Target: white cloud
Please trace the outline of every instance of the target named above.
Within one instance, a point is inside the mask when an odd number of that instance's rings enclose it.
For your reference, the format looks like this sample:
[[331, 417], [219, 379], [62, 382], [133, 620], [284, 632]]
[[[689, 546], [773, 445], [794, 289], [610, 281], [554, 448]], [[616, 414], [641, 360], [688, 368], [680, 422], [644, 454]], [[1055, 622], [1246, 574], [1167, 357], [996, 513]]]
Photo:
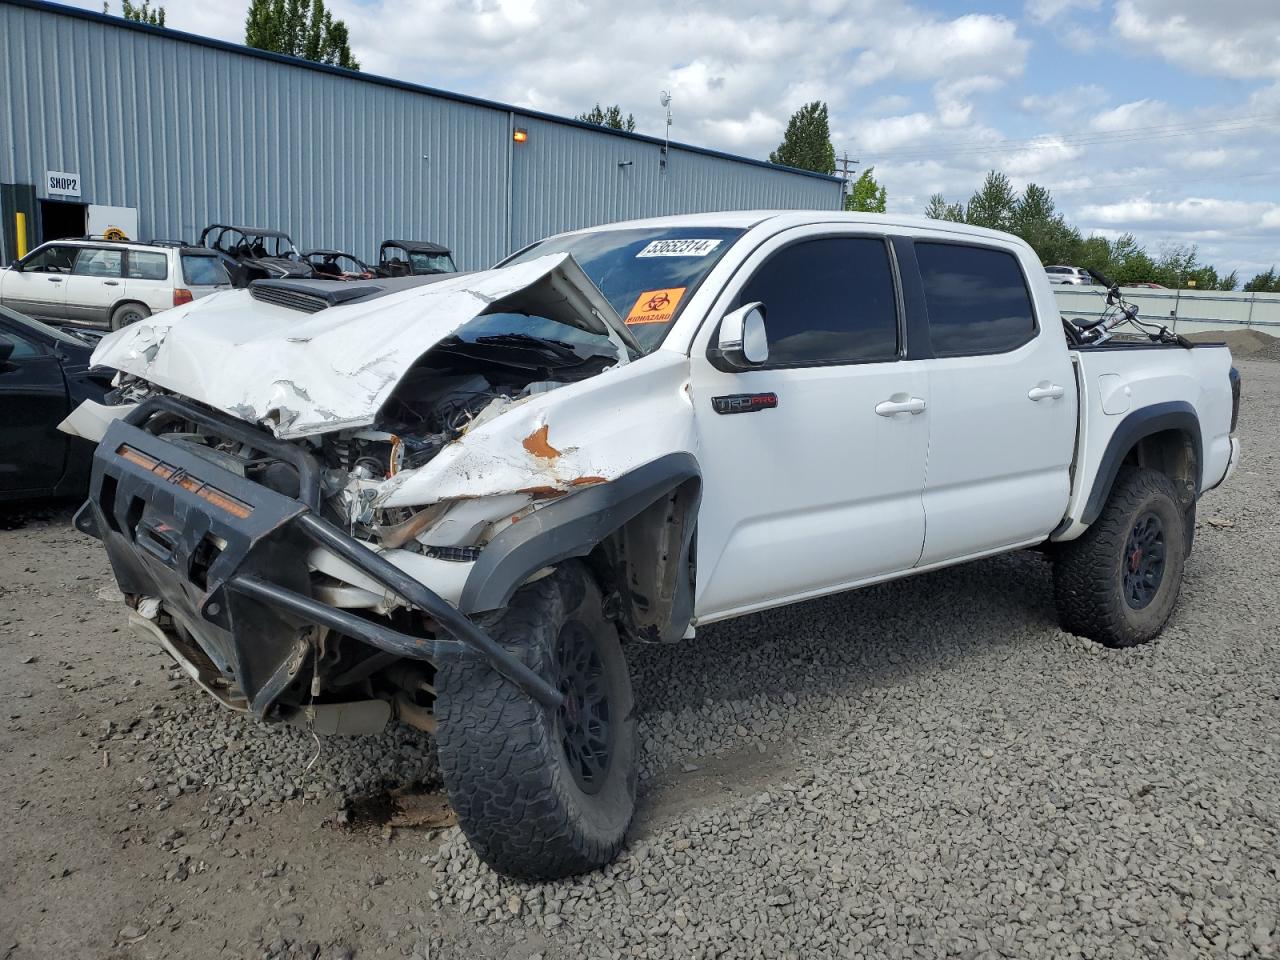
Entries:
[[1036, 23], [1047, 23], [1056, 19], [1065, 13], [1075, 11], [1096, 11], [1100, 6], [1100, 0], [1027, 0], [1025, 7], [1025, 12], [1028, 18]]
[[1170, 62], [1194, 72], [1238, 78], [1280, 77], [1280, 4], [1272, 0], [1233, 0], [1229, 3], [1204, 0], [1117, 0], [1112, 29], [1131, 46], [1148, 48]]

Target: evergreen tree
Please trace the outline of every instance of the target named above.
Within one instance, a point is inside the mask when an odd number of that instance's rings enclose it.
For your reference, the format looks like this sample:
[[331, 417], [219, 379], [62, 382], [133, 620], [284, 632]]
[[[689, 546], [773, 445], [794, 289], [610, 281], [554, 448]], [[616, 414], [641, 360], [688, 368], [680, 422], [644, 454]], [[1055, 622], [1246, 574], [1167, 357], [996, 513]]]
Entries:
[[1006, 175], [993, 170], [989, 172], [982, 187], [972, 195], [965, 212], [965, 219], [968, 224], [998, 230], [1008, 230], [1010, 226], [1017, 203], [1017, 197]]
[[770, 154], [770, 162], [826, 174], [835, 174], [835, 153], [831, 141], [827, 103], [815, 101], [800, 108], [791, 117], [782, 142], [777, 149]]
[[603, 109], [598, 102], [590, 111], [578, 115], [575, 119], [612, 129], [633, 132], [637, 126], [633, 114], [628, 114], [624, 119], [619, 105], [612, 105]]
[[322, 0], [251, 0], [245, 24], [245, 44], [251, 47], [353, 70], [359, 70], [359, 64], [351, 54], [348, 28], [343, 21], [334, 19]]
[[[128, 0], [122, 0], [122, 17], [127, 20], [161, 27], [165, 27], [166, 13], [164, 7], [158, 5], [154, 10], [150, 8], [150, 0], [145, 0], [140, 4], [136, 4]], [[103, 14], [110, 14], [108, 3], [104, 0], [103, 7]]]
[[925, 211], [925, 216], [939, 220], [954, 222], [964, 222], [964, 211], [962, 205], [958, 203], [949, 204], [941, 194], [933, 194]]

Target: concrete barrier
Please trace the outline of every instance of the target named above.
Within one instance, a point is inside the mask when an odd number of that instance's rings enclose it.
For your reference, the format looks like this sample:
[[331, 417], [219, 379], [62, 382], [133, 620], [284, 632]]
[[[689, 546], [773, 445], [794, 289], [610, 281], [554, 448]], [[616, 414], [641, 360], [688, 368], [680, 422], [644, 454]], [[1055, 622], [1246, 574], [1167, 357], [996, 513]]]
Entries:
[[[1256, 329], [1280, 337], [1280, 294], [1156, 289], [1140, 287], [1124, 287], [1122, 291], [1127, 301], [1137, 305], [1142, 318], [1161, 323], [1184, 335], [1204, 331], [1218, 331], [1238, 329]], [[1105, 290], [1100, 286], [1075, 286], [1057, 285], [1053, 288], [1063, 317], [1097, 317], [1105, 308]]]

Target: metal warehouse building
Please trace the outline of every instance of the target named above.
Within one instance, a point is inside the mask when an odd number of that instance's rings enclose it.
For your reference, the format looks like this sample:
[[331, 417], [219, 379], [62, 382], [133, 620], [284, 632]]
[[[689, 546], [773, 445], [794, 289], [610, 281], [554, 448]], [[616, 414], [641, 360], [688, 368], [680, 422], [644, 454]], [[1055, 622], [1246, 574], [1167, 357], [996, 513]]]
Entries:
[[736, 208], [837, 208], [842, 201], [840, 180], [707, 150], [614, 131], [511, 106], [348, 71], [36, 0], [0, 0], [0, 211], [3, 215], [3, 263], [17, 256], [16, 214], [25, 215], [28, 244], [120, 226], [133, 238], [193, 239], [211, 221], [287, 229], [301, 249], [332, 246], [370, 259], [383, 238], [434, 240], [453, 247], [460, 269], [478, 269], [548, 233], [634, 217]]

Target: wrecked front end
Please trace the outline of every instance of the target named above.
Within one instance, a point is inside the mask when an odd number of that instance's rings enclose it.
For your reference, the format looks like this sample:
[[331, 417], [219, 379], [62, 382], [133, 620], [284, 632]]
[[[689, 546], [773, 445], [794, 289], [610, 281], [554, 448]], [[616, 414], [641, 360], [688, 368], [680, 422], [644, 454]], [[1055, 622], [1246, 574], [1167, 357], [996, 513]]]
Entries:
[[[108, 428], [95, 459], [90, 498], [75, 518], [77, 527], [104, 541], [119, 586], [135, 606], [134, 622], [162, 643], [199, 684], [227, 706], [265, 718], [305, 718], [328, 732], [371, 732], [384, 726], [397, 705], [402, 719], [430, 728], [429, 712], [419, 709], [418, 694], [431, 693], [432, 660], [468, 652], [488, 658], [495, 669], [548, 707], [559, 703], [558, 692], [490, 639], [448, 601], [404, 569], [412, 564], [376, 551], [324, 517], [325, 470], [310, 453], [178, 399], [159, 396], [146, 400]], [[248, 478], [245, 466], [266, 457], [278, 473], [264, 483]], [[385, 669], [403, 660], [410, 664], [395, 671]], [[322, 572], [337, 569], [345, 580]]]
[[[90, 498], [77, 516], [77, 526], [103, 540], [136, 627], [162, 644], [200, 685], [226, 705], [264, 719], [294, 720], [323, 733], [372, 733], [394, 718], [431, 730], [435, 666], [447, 656], [478, 656], [537, 701], [552, 707], [561, 699], [556, 689], [484, 633], [481, 614], [500, 608], [520, 585], [549, 572], [553, 563], [591, 548], [591, 537], [632, 517], [617, 504], [661, 505], [664, 518], [680, 496], [680, 525], [661, 524], [662, 542], [633, 537], [636, 557], [661, 551], [688, 560], [687, 502], [697, 491], [692, 457], [661, 457], [657, 432], [673, 425], [690, 430], [681, 360], [660, 357], [636, 365], [603, 326], [551, 335], [546, 283], [531, 299], [523, 304], [515, 294], [472, 296], [469, 318], [433, 332], [435, 342], [395, 373], [388, 351], [374, 352], [379, 362], [343, 357], [357, 371], [374, 375], [372, 391], [347, 378], [271, 380], [255, 395], [235, 394], [234, 378], [210, 379], [197, 400], [171, 388], [182, 373], [177, 361], [194, 350], [178, 327], [136, 332], [132, 346], [116, 340], [115, 355], [133, 368], [122, 376], [119, 418], [109, 418], [95, 457]], [[692, 604], [672, 562], [663, 581], [638, 573], [648, 604], [641, 626], [654, 633], [676, 603]], [[650, 404], [650, 426], [642, 440], [590, 395], [607, 379], [614, 404]], [[287, 332], [313, 346], [327, 328], [295, 324]]]

